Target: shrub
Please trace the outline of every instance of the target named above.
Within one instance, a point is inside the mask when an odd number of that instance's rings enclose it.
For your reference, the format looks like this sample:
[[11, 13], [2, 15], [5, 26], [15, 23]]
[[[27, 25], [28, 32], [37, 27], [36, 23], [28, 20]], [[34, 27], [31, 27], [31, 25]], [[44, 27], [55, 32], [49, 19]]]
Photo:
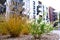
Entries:
[[23, 27], [22, 28], [21, 34], [26, 35], [30, 34], [29, 33], [29, 23], [27, 22], [29, 22], [27, 18], [25, 17], [24, 16], [22, 23]]
[[41, 18], [37, 20], [37, 24], [36, 21], [33, 22], [29, 25], [31, 25], [30, 28], [30, 33], [36, 37], [37, 34], [39, 36], [37, 37], [41, 36], [41, 34], [47, 33], [51, 31], [52, 29], [53, 31], [53, 29], [52, 25], [48, 24], [45, 24], [45, 22], [43, 22]]
[[6, 22], [0, 22], [0, 35], [5, 35], [9, 34], [6, 28]]
[[8, 26], [7, 24], [7, 29], [9, 33], [11, 36], [12, 37], [16, 37], [20, 35], [21, 33], [24, 34], [28, 34], [28, 26], [26, 18], [19, 16], [18, 16], [14, 14], [7, 22]]

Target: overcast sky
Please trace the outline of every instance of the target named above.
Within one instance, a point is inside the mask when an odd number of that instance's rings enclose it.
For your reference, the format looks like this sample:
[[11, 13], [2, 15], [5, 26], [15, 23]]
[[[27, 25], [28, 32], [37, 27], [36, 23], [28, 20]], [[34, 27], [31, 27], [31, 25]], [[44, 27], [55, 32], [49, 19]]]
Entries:
[[47, 6], [50, 6], [54, 8], [58, 11], [60, 11], [60, 0], [40, 0], [41, 2]]

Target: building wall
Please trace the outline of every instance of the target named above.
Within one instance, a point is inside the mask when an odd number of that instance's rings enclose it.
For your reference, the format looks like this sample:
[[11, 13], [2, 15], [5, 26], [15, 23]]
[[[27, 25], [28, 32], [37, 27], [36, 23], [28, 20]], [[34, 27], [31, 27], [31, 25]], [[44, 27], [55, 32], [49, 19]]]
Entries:
[[[26, 11], [24, 12], [28, 14], [30, 19], [33, 19], [38, 17], [37, 12], [38, 0], [24, 0], [25, 4], [25, 6], [24, 6]], [[29, 2], [29, 3], [28, 4], [28, 2]], [[42, 10], [42, 9], [41, 8], [41, 10]]]
[[[7, 19], [11, 16], [9, 15], [13, 15], [13, 13], [17, 13], [19, 16], [22, 12], [23, 8], [22, 9], [23, 4], [23, 0], [6, 0], [6, 19]], [[20, 12], [21, 12], [21, 13], [20, 14]]]
[[52, 17], [53, 11], [54, 11], [52, 7], [49, 7], [49, 14], [50, 22], [54, 21], [51, 19], [53, 19], [53, 15]]
[[[44, 21], [47, 22], [47, 20], [48, 20], [46, 16], [48, 16], [49, 14], [48, 15], [48, 10], [46, 6], [42, 5], [42, 1], [40, 5], [38, 2], [38, 0], [23, 0], [24, 3], [24, 4], [23, 8], [26, 9], [22, 12], [30, 17], [28, 18], [30, 19], [34, 19], [34, 18], [38, 19], [40, 15], [42, 16]], [[12, 1], [10, 0], [11, 1], [7, 0], [8, 5], [7, 8], [7, 12], [11, 11], [10, 10], [10, 8], [9, 8], [11, 4]], [[38, 15], [37, 16], [38, 11], [37, 13], [37, 6], [41, 6], [40, 7], [38, 10], [42, 11], [41, 12], [40, 11]], [[50, 16], [52, 13], [53, 9], [51, 8], [49, 8], [49, 9]], [[14, 0], [14, 1], [19, 3], [22, 4], [21, 2], [22, 0], [17, 0], [19, 1]], [[43, 15], [45, 11], [45, 13], [47, 14]], [[50, 17], [52, 18], [51, 15]], [[10, 2], [10, 3], [9, 4], [9, 2]], [[17, 4], [17, 6], [18, 6], [18, 5]], [[21, 7], [22, 7], [22, 6], [21, 5]], [[50, 11], [51, 11], [51, 12], [50, 13]]]
[[[48, 16], [49, 14], [48, 14], [48, 8], [42, 4], [42, 2], [39, 5], [38, 0], [24, 0], [25, 3], [24, 8], [25, 8], [25, 12], [26, 14], [29, 14], [29, 19], [34, 19], [34, 17], [37, 19], [40, 17], [40, 14], [43, 17], [44, 12], [47, 13], [45, 14], [43, 19], [46, 19], [42, 21], [49, 22], [49, 18], [47, 18], [47, 17], [50, 17]], [[37, 15], [38, 12], [37, 11], [37, 6], [40, 6], [38, 10], [40, 10], [41, 12], [39, 12], [39, 14]], [[44, 6], [44, 7], [43, 7]], [[46, 17], [47, 16], [47, 17]]]
[[49, 14], [50, 22], [53, 22], [57, 20], [57, 13], [55, 11], [54, 13], [55, 9], [51, 7], [49, 7]]
[[27, 14], [25, 15], [29, 14], [30, 6], [30, 0], [23, 0], [24, 4], [23, 8], [25, 9], [24, 12], [24, 14]]
[[46, 23], [50, 23], [49, 16], [49, 8], [44, 5], [43, 6], [43, 21]]

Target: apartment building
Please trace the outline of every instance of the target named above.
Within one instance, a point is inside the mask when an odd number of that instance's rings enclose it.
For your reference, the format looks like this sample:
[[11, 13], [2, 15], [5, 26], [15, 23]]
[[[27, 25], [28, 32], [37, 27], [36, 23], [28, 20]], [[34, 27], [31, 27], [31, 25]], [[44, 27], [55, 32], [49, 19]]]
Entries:
[[54, 8], [50, 7], [49, 8], [49, 16], [50, 22], [53, 22], [57, 20], [57, 12], [53, 12], [56, 10]]
[[46, 23], [50, 23], [49, 16], [49, 8], [44, 5], [43, 6], [43, 21]]
[[38, 17], [42, 17], [42, 19], [45, 23], [50, 22], [49, 17], [49, 8], [42, 4], [42, 2], [38, 0], [37, 1], [35, 0], [24, 0], [23, 2], [26, 4], [23, 6], [25, 9], [24, 13], [29, 16], [29, 19], [36, 19], [36, 20], [40, 18]]
[[29, 17], [29, 19], [35, 19], [39, 17], [39, 15], [44, 15], [42, 14], [43, 12], [42, 8], [43, 10], [42, 2], [41, 2], [37, 0], [24, 0], [23, 2], [26, 4], [23, 6], [25, 9], [24, 13], [28, 15]]

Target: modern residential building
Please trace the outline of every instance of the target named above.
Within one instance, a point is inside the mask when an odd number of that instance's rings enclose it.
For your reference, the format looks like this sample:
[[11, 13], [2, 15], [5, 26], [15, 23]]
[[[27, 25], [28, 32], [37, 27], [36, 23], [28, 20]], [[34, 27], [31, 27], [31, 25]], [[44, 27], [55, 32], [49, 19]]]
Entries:
[[43, 6], [43, 21], [46, 23], [50, 23], [49, 16], [49, 8], [44, 5]]
[[24, 0], [23, 2], [26, 4], [23, 6], [25, 9], [24, 13], [28, 15], [29, 17], [29, 19], [36, 19], [34, 18], [38, 19], [39, 17], [39, 15], [43, 15], [42, 12], [43, 14], [43, 9], [42, 2], [41, 2], [37, 0]]
[[[7, 6], [6, 12], [7, 10], [7, 12], [11, 12], [11, 10], [10, 5], [14, 4], [14, 6], [13, 7], [19, 11], [16, 12], [20, 13], [20, 12], [28, 16], [29, 19], [39, 19], [37, 18], [42, 17], [44, 19], [42, 20], [46, 22], [44, 23], [49, 22], [55, 21], [56, 18], [57, 20], [56, 16], [57, 18], [56, 12], [54, 12], [55, 9], [51, 7], [48, 8], [44, 5], [43, 5], [41, 1], [37, 0], [11, 0], [7, 1], [9, 0], [5, 1], [9, 4], [5, 6]], [[23, 9], [21, 8], [24, 8], [24, 11], [22, 12]], [[13, 3], [12, 4], [12, 2], [13, 2]], [[21, 9], [22, 9], [22, 10], [21, 11]], [[15, 11], [16, 11], [16, 10], [15, 9]], [[7, 16], [7, 13], [6, 14]]]
[[30, 12], [30, 0], [23, 0], [24, 4], [23, 8], [24, 8], [23, 14], [27, 15], [28, 19], [29, 18]]
[[38, 17], [36, 18], [43, 17], [43, 6], [41, 1], [38, 1], [37, 11], [37, 15]]
[[[40, 16], [43, 16], [43, 5], [42, 5], [42, 2], [39, 1], [37, 0], [7, 0], [6, 3], [9, 3], [6, 5], [7, 6], [6, 11], [7, 11], [6, 16], [11, 14], [10, 13], [12, 12], [12, 10], [16, 11], [19, 13], [22, 11], [21, 9], [22, 9], [22, 6], [24, 8], [23, 14], [25, 14], [28, 15], [29, 19], [35, 19], [35, 18], [38, 19], [40, 14]], [[17, 10], [14, 10], [14, 9], [17, 9]], [[10, 6], [12, 7], [10, 8]], [[10, 13], [8, 13], [9, 11]], [[23, 5], [24, 4], [24, 5]], [[17, 10], [18, 10], [18, 11]]]
[[23, 9], [22, 6], [24, 5], [23, 0], [6, 0], [6, 19], [8, 19], [11, 14], [15, 13], [19, 14], [18, 15], [22, 13]]
[[49, 7], [49, 16], [50, 22], [53, 22], [57, 20], [57, 13], [53, 11], [55, 11], [55, 9], [51, 7]]
[[37, 0], [24, 0], [22, 1], [26, 4], [23, 6], [25, 9], [24, 13], [29, 16], [29, 19], [31, 19], [35, 18], [37, 11], [37, 3], [38, 5]]
[[[49, 10], [46, 6], [43, 5], [41, 1], [37, 0], [24, 0], [23, 2], [26, 4], [23, 6], [25, 9], [24, 13], [29, 16], [29, 19], [39, 19], [37, 18], [42, 17], [44, 22], [47, 23], [45, 22], [49, 22], [49, 15], [48, 17], [49, 13], [48, 9]], [[45, 14], [45, 15], [44, 16], [44, 14]]]

